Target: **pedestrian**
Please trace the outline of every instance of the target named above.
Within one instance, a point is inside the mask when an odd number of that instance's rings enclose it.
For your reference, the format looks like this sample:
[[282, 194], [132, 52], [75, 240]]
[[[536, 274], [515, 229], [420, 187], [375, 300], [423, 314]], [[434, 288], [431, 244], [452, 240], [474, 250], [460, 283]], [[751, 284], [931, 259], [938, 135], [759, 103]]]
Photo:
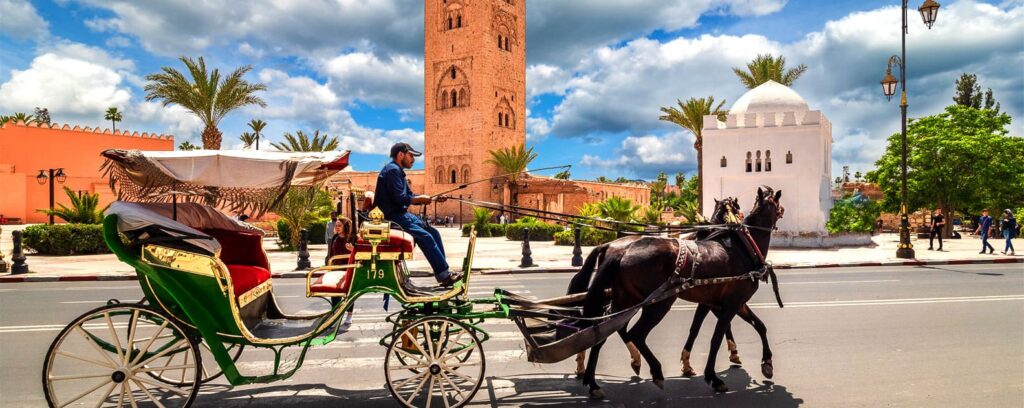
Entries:
[[980, 233], [982, 241], [982, 251], [978, 254], [985, 254], [987, 248], [990, 254], [994, 253], [994, 247], [988, 242], [989, 234], [993, 219], [989, 214], [989, 209], [982, 209], [982, 215], [979, 219], [978, 223], [978, 227], [975, 232], [976, 234]]
[[325, 243], [330, 245], [335, 234], [335, 230], [338, 219], [338, 212], [332, 211], [330, 214], [330, 221], [327, 223], [325, 233]]
[[941, 208], [936, 208], [931, 221], [929, 237], [929, 246], [928, 250], [933, 250], [933, 242], [935, 237], [938, 237], [939, 245], [938, 251], [942, 251], [943, 247], [942, 234], [945, 223], [946, 225], [945, 217], [943, 216]]
[[1015, 217], [1010, 209], [1005, 209], [1001, 224], [1001, 231], [1006, 241], [1005, 248], [1001, 253], [1006, 254], [1015, 255], [1014, 246], [1013, 248], [1012, 241], [1016, 233], [1017, 223]]

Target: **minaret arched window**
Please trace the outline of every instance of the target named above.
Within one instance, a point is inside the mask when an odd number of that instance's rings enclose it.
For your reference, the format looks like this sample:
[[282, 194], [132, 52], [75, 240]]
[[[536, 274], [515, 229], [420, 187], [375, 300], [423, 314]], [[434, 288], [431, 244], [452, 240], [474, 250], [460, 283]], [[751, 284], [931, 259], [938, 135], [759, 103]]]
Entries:
[[765, 171], [767, 172], [772, 172], [771, 154], [770, 150], [766, 150], [765, 155]]
[[462, 26], [462, 16], [460, 15], [459, 14], [456, 18], [456, 28], [461, 28]]
[[792, 164], [793, 162], [793, 157], [791, 151], [787, 151], [786, 158], [786, 163], [788, 164]]
[[509, 37], [508, 39], [507, 35], [504, 39], [504, 48], [506, 51], [510, 51]]
[[451, 107], [457, 107], [458, 105], [458, 92], [454, 90], [453, 91], [451, 95]]
[[446, 90], [442, 92], [441, 104], [441, 108], [447, 108], [448, 106], [448, 94], [447, 90]]
[[503, 41], [502, 35], [499, 34], [497, 37], [497, 42], [499, 50], [500, 49], [502, 49]]
[[436, 172], [435, 180], [437, 184], [444, 184], [444, 169], [440, 168], [438, 168]]
[[464, 165], [462, 169], [462, 183], [468, 183], [470, 180], [470, 169], [468, 165]]
[[727, 167], [727, 160], [725, 156], [723, 155], [720, 162], [720, 167], [724, 168]]
[[511, 128], [512, 128], [512, 124], [511, 124], [509, 115], [506, 113], [504, 116], [505, 126]]
[[454, 66], [452, 68], [451, 66], [451, 71], [450, 73], [451, 79], [456, 79], [456, 70]]
[[755, 166], [756, 172], [761, 172], [762, 170], [761, 151], [759, 150], [757, 151], [756, 152], [756, 161]]
[[449, 30], [453, 29], [453, 19], [452, 17], [448, 17], [447, 23], [447, 27]]
[[450, 170], [450, 183], [454, 184], [457, 183], [457, 172], [454, 168]]
[[503, 126], [503, 116], [501, 112], [498, 112], [497, 114], [498, 126], [501, 127]]
[[751, 152], [748, 151], [746, 154], [745, 171], [748, 172], [752, 172], [752, 167]]

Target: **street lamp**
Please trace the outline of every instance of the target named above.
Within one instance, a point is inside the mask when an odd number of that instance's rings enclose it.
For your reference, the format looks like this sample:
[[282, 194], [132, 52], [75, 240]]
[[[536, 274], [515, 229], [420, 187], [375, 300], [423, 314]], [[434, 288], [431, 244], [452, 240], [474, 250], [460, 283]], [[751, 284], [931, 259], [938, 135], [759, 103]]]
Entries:
[[49, 180], [49, 207], [50, 211], [49, 216], [49, 224], [54, 225], [54, 217], [53, 213], [54, 207], [54, 181], [62, 184], [66, 181], [67, 176], [64, 172], [63, 168], [40, 170], [36, 178], [37, 182], [41, 185], [46, 184]]
[[[907, 115], [906, 76], [906, 35], [908, 31], [908, 0], [902, 0], [902, 30], [901, 55], [890, 57], [887, 64], [886, 73], [881, 82], [884, 94], [889, 101], [895, 93], [897, 84], [901, 84], [901, 96], [900, 100], [901, 116], [901, 194], [900, 217], [900, 242], [896, 254], [898, 258], [909, 259], [916, 257], [910, 240], [909, 221], [907, 209]], [[918, 9], [926, 26], [930, 29], [936, 20], [940, 4], [933, 0], [926, 0]], [[900, 68], [900, 79], [895, 78], [892, 74], [892, 69], [895, 64]]]

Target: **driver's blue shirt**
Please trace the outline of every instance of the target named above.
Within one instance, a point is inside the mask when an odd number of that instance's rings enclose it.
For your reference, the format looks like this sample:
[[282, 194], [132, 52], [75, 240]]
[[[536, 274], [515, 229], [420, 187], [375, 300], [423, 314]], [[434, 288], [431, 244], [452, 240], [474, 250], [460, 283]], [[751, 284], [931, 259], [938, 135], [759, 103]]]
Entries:
[[385, 165], [379, 174], [375, 189], [374, 204], [377, 207], [383, 212], [385, 218], [393, 221], [406, 214], [414, 196], [408, 184], [404, 170], [397, 164], [393, 161]]

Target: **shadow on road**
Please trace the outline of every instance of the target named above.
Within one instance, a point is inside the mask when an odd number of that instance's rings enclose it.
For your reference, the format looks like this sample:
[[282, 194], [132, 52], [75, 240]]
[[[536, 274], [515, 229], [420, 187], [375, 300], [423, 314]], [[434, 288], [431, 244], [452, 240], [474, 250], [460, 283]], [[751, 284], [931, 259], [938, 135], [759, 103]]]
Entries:
[[[599, 380], [608, 398], [603, 401], [589, 401], [587, 390], [573, 375], [554, 379], [549, 375], [526, 375], [487, 378], [470, 406], [519, 407], [573, 406], [614, 407], [680, 406], [693, 407], [799, 407], [804, 401], [795, 397], [784, 387], [768, 381], [763, 382], [755, 381], [742, 367], [734, 367], [717, 373], [733, 391], [723, 394], [714, 394], [701, 377], [686, 378], [676, 377], [666, 379], [664, 391], [660, 390], [649, 381], [634, 377], [601, 376]], [[255, 388], [233, 389], [220, 385], [204, 386], [195, 406], [204, 407], [269, 407], [292, 406], [317, 407], [357, 406], [364, 407], [393, 407], [397, 405], [385, 389], [371, 390], [348, 390], [313, 384], [265, 386]]]

